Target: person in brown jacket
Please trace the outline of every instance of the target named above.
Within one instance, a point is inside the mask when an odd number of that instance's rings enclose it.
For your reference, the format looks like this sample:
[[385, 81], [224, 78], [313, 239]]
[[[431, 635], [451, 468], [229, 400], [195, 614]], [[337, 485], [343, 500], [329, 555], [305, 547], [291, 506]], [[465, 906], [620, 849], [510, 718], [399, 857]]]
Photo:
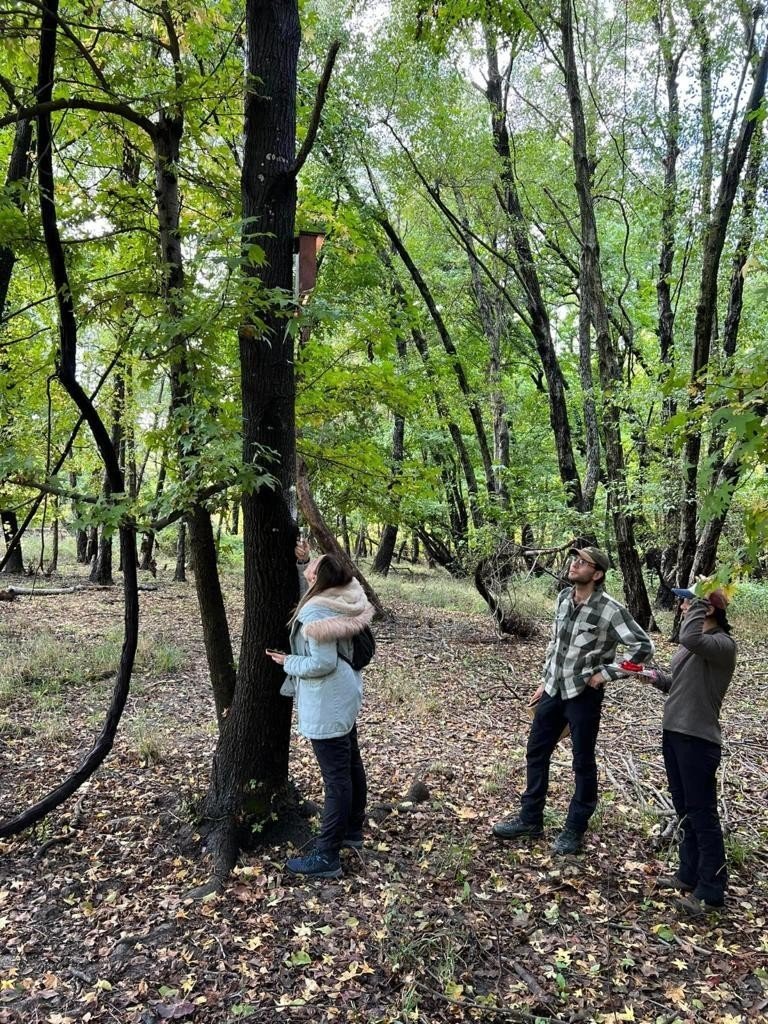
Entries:
[[701, 598], [689, 589], [672, 589], [682, 601], [683, 618], [679, 638], [680, 645], [671, 660], [669, 673], [660, 670], [644, 673], [650, 682], [667, 695], [663, 718], [663, 754], [670, 791], [682, 832], [677, 873], [659, 883], [664, 887], [675, 888], [688, 895], [682, 902], [684, 910], [696, 914], [722, 907], [727, 880], [726, 856], [718, 810], [716, 777], [721, 758], [720, 709], [735, 669], [736, 647], [726, 613], [728, 597], [721, 588]]

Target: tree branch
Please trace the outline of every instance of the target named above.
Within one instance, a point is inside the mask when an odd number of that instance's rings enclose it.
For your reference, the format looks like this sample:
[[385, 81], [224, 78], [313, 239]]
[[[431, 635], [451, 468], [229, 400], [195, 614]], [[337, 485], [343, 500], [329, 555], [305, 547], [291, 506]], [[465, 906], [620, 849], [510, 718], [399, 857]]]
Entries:
[[156, 132], [156, 125], [147, 117], [138, 113], [126, 104], [84, 99], [74, 97], [57, 99], [39, 103], [29, 107], [19, 107], [15, 113], [0, 117], [0, 128], [24, 119], [31, 119], [61, 110], [85, 109], [116, 115], [135, 124], [142, 129], [154, 140]]
[[290, 172], [293, 177], [297, 176], [307, 159], [313, 147], [319, 127], [328, 87], [340, 45], [340, 40], [334, 40], [329, 50], [321, 78], [318, 84], [313, 112], [305, 139]]

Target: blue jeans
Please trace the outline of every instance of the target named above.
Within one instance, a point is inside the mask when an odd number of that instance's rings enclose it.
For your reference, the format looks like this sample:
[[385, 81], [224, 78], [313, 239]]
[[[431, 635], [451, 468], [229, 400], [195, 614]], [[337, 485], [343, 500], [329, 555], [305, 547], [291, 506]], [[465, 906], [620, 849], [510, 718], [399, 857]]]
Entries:
[[587, 688], [576, 697], [565, 700], [560, 695], [552, 697], [545, 692], [537, 706], [529, 735], [526, 754], [527, 780], [526, 789], [521, 798], [521, 819], [535, 828], [541, 827], [548, 788], [551, 757], [566, 724], [570, 727], [575, 788], [564, 826], [580, 834], [586, 831], [589, 820], [597, 805], [598, 795], [598, 779], [595, 751], [604, 693], [603, 689]]
[[713, 905], [723, 905], [727, 879], [726, 859], [722, 831], [718, 814], [716, 777], [721, 758], [721, 748], [716, 744], [702, 738], [671, 731], [663, 730], [663, 756], [673, 804], [678, 815], [683, 835], [679, 850], [678, 876], [683, 883], [694, 889], [694, 896]]
[[360, 834], [363, 827], [367, 797], [367, 780], [358, 745], [356, 725], [347, 735], [328, 739], [311, 739], [312, 746], [322, 774], [325, 790], [324, 806], [320, 833], [316, 842], [317, 849], [328, 855], [336, 856], [345, 837]]

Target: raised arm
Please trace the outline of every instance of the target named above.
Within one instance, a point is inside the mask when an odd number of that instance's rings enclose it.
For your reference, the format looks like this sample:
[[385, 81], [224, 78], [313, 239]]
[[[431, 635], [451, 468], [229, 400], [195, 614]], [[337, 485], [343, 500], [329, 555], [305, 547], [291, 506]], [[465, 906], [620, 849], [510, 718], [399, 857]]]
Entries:
[[679, 636], [679, 643], [693, 653], [714, 664], [724, 667], [732, 665], [734, 658], [734, 643], [725, 632], [705, 632], [703, 628], [709, 605], [707, 601], [697, 598], [691, 601], [682, 623]]

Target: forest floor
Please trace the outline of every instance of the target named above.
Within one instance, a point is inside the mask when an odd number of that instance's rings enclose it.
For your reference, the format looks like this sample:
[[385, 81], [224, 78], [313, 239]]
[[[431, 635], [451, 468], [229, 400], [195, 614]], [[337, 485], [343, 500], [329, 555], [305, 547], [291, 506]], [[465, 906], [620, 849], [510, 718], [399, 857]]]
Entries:
[[[558, 1021], [734, 1024], [768, 1020], [768, 627], [739, 629], [738, 603], [733, 606], [741, 661], [724, 710], [725, 742], [721, 792], [732, 877], [725, 910], [705, 920], [689, 920], [656, 880], [673, 862], [672, 840], [659, 838], [667, 821], [660, 744], [661, 696], [636, 681], [614, 684], [607, 693], [599, 745], [602, 797], [582, 857], [556, 859], [549, 850], [571, 793], [570, 748], [565, 740], [555, 753], [546, 839], [529, 845], [501, 844], [489, 834], [494, 821], [513, 810], [523, 780], [529, 697], [537, 682], [547, 637], [546, 605], [538, 635], [527, 641], [499, 640], [484, 614], [426, 606], [403, 598], [404, 586], [389, 600], [393, 616], [377, 628], [378, 657], [366, 672], [366, 697], [358, 726], [373, 805], [392, 805], [371, 821], [364, 852], [345, 851], [342, 881], [296, 881], [282, 870], [291, 848], [269, 844], [245, 856], [223, 893], [195, 902], [187, 893], [207, 878], [207, 865], [190, 835], [190, 810], [207, 783], [216, 730], [193, 586], [160, 581], [156, 591], [141, 594], [143, 640], [132, 690], [114, 751], [82, 792], [32, 832], [0, 844], [0, 1022], [127, 1022], [343, 1022]], [[77, 764], [101, 726], [121, 637], [122, 598], [119, 588], [0, 603], [0, 816], [9, 816], [52, 788]], [[305, 796], [319, 801], [322, 790], [310, 745], [295, 738], [291, 773]], [[226, 582], [230, 622], [239, 630], [243, 592], [234, 575]], [[414, 779], [427, 785], [429, 799], [403, 804]], [[659, 639], [659, 661], [667, 662], [673, 647]]]

